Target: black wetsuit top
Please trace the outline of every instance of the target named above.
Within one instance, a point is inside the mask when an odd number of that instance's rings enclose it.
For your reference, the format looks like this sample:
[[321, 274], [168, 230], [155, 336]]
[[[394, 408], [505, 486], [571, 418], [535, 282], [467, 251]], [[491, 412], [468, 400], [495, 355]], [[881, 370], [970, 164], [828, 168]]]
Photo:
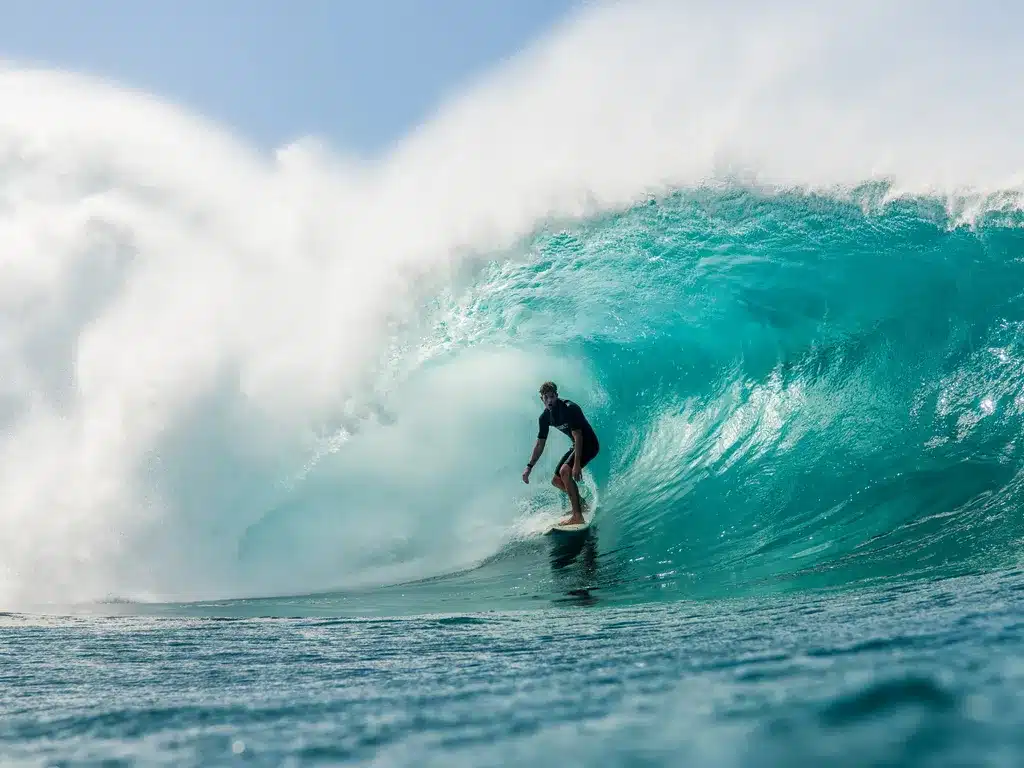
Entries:
[[582, 430], [583, 453], [595, 455], [599, 449], [599, 443], [596, 434], [584, 415], [580, 406], [569, 400], [559, 398], [551, 410], [545, 407], [539, 419], [538, 440], [546, 440], [551, 426], [566, 434], [572, 441], [572, 430]]

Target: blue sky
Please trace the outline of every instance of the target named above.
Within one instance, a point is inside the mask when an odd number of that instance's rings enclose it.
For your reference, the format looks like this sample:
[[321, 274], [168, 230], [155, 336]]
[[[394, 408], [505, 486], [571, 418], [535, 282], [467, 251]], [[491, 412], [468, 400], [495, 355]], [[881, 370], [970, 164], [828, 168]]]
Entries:
[[577, 0], [293, 0], [41, 0], [5, 0], [0, 28], [0, 59], [101, 75], [160, 96], [228, 125], [260, 146], [271, 148], [308, 134], [326, 137], [341, 148], [370, 153], [381, 150], [430, 114], [445, 95], [458, 90], [466, 79], [512, 54], [570, 12]]

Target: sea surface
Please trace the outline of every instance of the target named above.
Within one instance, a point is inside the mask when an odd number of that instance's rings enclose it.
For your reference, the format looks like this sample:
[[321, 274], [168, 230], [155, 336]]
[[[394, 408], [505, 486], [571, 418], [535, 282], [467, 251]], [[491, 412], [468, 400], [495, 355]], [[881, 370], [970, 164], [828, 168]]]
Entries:
[[[467, 90], [381, 157], [349, 162], [321, 142], [301, 141], [268, 153], [176, 106], [82, 75], [5, 67], [0, 76], [0, 765], [227, 765], [1024, 766], [1024, 116], [1024, 54], [1005, 6], [906, 3], [727, 5], [636, 3], [589, 9], [510, 69]], [[602, 444], [582, 483], [593, 525], [584, 537], [543, 535], [568, 507], [549, 479], [569, 442], [554, 430], [528, 485], [521, 478], [537, 434], [540, 383], [551, 380], [584, 410]]]
[[760, 766], [819, 765], [1019, 765], [1024, 743], [1020, 725], [1024, 712], [1024, 621], [1020, 609], [1024, 573], [1015, 571], [872, 588], [846, 593], [605, 607], [597, 594], [578, 595], [532, 610], [378, 618], [56, 618], [4, 615], [1, 684], [18, 695], [5, 698], [0, 711], [0, 748], [6, 764], [312, 765], [669, 765]]

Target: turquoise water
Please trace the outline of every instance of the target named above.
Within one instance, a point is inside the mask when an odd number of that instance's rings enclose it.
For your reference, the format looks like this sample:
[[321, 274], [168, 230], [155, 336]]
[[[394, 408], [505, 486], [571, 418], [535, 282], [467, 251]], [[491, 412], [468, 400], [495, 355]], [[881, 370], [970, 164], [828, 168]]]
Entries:
[[[1024, 228], [1012, 203], [963, 221], [944, 200], [888, 196], [883, 184], [827, 195], [727, 186], [689, 188], [578, 224], [543, 227], [511, 252], [491, 253], [484, 268], [431, 288], [419, 326], [397, 330], [386, 361], [395, 383], [359, 427], [324, 431], [333, 448], [286, 479], [222, 455], [208, 476], [195, 472], [223, 443], [163, 457], [182, 520], [199, 520], [213, 498], [218, 522], [246, 521], [222, 548], [222, 580], [187, 600], [111, 593], [103, 599], [44, 603], [3, 617], [1, 752], [8, 763], [64, 763], [482, 765], [794, 765], [798, 764], [1015, 765], [1021, 761], [1022, 610], [1021, 429], [1024, 424]], [[564, 507], [546, 481], [562, 444], [548, 449], [529, 487], [518, 479], [535, 436], [537, 383], [549, 377], [583, 406], [603, 443], [586, 481], [596, 517], [591, 535], [559, 543], [538, 533]], [[246, 493], [214, 495], [236, 481]]]
[[[510, 259], [496, 261], [467, 287], [434, 299], [428, 358], [411, 377], [451, 384], [467, 376], [467, 363], [485, 354], [549, 358], [564, 394], [582, 403], [604, 446], [589, 468], [597, 507], [594, 535], [579, 546], [579, 565], [570, 577], [548, 567], [550, 546], [525, 522], [558, 515], [559, 501], [546, 479], [564, 448], [555, 436], [527, 491], [518, 478], [535, 436], [535, 388], [512, 392], [495, 380], [506, 371], [501, 363], [472, 363], [474, 393], [465, 399], [469, 416], [449, 449], [441, 433], [423, 460], [452, 451], [442, 478], [468, 493], [473, 482], [501, 491], [496, 524], [509, 533], [471, 564], [411, 580], [366, 600], [341, 590], [337, 610], [389, 601], [387, 611], [516, 608], [587, 587], [611, 603], [763, 596], [792, 590], [865, 587], [906, 579], [932, 579], [1017, 566], [1023, 529], [1019, 514], [1024, 391], [1020, 386], [1024, 239], [1019, 214], [994, 212], [960, 225], [936, 199], [885, 199], [885, 186], [871, 186], [841, 195], [770, 194], [743, 187], [686, 190], [574, 228], [541, 232]], [[287, 502], [247, 529], [239, 548], [239, 567], [265, 567], [282, 547], [313, 552], [338, 516], [338, 498], [358, 497], [344, 463], [363, 450], [358, 436], [303, 479]], [[445, 516], [416, 494], [449, 499], [436, 476], [393, 491], [410, 511], [407, 526], [376, 538], [372, 563], [414, 561], [436, 542], [422, 525]], [[442, 434], [459, 411], [433, 385], [425, 386]], [[394, 432], [399, 436], [383, 443], [385, 453], [402, 440], [402, 404], [372, 439]], [[501, 436], [486, 455], [477, 451], [490, 429]], [[494, 406], [478, 404], [495, 385]]]
[[[462, 86], [379, 157], [355, 157], [310, 136], [271, 150], [155, 97], [76, 73], [0, 68], [0, 765], [621, 765], [625, 766], [1022, 765], [1024, 415], [1024, 56], [1012, 3], [712, 3], [645, 1], [589, 4], [494, 72]], [[568, 442], [556, 433], [527, 486], [520, 477], [537, 435], [538, 384], [551, 379], [586, 411], [603, 448], [584, 476], [594, 523], [588, 536], [559, 541], [541, 533], [567, 510], [548, 480]], [[332, 99], [329, 84], [291, 83], [312, 98]]]

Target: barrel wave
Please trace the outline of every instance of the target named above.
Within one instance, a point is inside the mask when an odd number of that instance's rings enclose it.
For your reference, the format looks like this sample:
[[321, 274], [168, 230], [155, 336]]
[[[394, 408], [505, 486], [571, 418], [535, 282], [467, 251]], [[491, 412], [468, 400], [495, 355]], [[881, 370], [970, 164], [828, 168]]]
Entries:
[[[84, 75], [7, 66], [0, 71], [0, 429], [0, 606], [152, 605], [229, 599], [239, 612], [404, 612], [528, 605], [560, 599], [622, 601], [762, 595], [999, 569], [1020, 563], [1021, 430], [1024, 407], [1022, 186], [1024, 113], [1008, 94], [1024, 92], [1024, 56], [998, 3], [957, 7], [956, 3], [732, 4], [646, 2], [589, 5], [507, 64], [461, 90], [379, 157], [353, 157], [309, 136], [267, 153], [186, 110]], [[583, 406], [603, 445], [586, 478], [597, 525], [588, 540], [562, 549], [539, 534], [563, 504], [546, 479], [564, 448], [556, 434], [528, 486], [520, 478], [536, 434], [539, 383], [551, 379]]]
[[[926, 198], [889, 199], [886, 185], [868, 185], [839, 196], [759, 190], [748, 185], [680, 190], [620, 213], [537, 234], [516, 259], [496, 260], [469, 288], [435, 301], [427, 370], [441, 383], [420, 401], [478, 402], [454, 384], [471, 372], [477, 396], [493, 396], [497, 416], [483, 417], [495, 435], [462, 433], [470, 496], [474, 476], [503, 492], [490, 500], [495, 528], [507, 534], [496, 551], [450, 576], [442, 572], [425, 584], [447, 584], [466, 600], [491, 600], [517, 592], [533, 597], [564, 593], [625, 600], [753, 595], [792, 589], [859, 586], [899, 578], [934, 578], [1015, 565], [1023, 532], [1017, 513], [1021, 483], [1020, 433], [1024, 411], [1021, 345], [1024, 237], [1018, 212], [993, 211], [959, 226], [939, 201]], [[605, 446], [590, 470], [599, 501], [594, 539], [563, 556], [524, 531], [522, 509], [528, 521], [558, 514], [557, 493], [545, 485], [561, 446], [550, 449], [535, 474], [545, 487], [528, 493], [513, 487], [532, 442], [539, 377], [552, 370], [565, 394], [583, 403]], [[558, 361], [509, 390], [507, 360]], [[270, 548], [311, 511], [289, 507], [267, 542]], [[305, 540], [291, 545], [308, 550], [329, 516], [319, 506]], [[390, 556], [401, 560], [401, 535], [390, 538]], [[389, 428], [401, 431], [402, 413]]]
[[506, 313], [527, 312], [530, 342], [580, 361], [599, 429], [610, 447], [598, 473], [602, 494], [601, 544], [629, 563], [628, 576], [685, 595], [735, 594], [797, 587], [850, 585], [902, 576], [936, 577], [1018, 563], [1021, 538], [1019, 441], [1024, 405], [1021, 347], [1024, 236], [1018, 214], [994, 212], [959, 227], [937, 200], [914, 198], [885, 202], [886, 187], [867, 186], [844, 196], [769, 194], [742, 187], [685, 190], [570, 233], [554, 233], [535, 242], [537, 261], [494, 280], [487, 295]]

